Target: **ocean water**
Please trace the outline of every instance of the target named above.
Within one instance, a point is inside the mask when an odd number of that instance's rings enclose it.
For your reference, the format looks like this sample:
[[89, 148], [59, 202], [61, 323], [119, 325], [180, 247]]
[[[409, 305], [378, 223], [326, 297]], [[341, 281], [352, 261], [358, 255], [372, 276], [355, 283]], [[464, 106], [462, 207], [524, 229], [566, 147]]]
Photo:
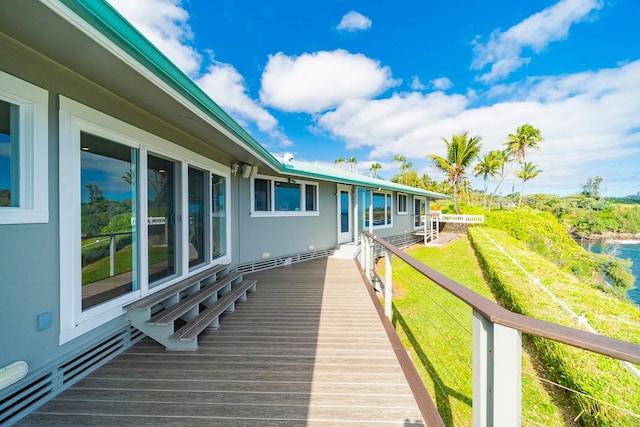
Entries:
[[640, 244], [604, 244], [606, 245], [596, 244], [588, 245], [584, 244], [583, 246], [587, 249], [600, 254], [603, 250], [607, 253], [611, 253], [617, 257], [623, 259], [630, 259], [633, 263], [631, 270], [635, 278], [635, 288], [629, 290], [627, 294], [629, 299], [639, 306], [640, 306]]

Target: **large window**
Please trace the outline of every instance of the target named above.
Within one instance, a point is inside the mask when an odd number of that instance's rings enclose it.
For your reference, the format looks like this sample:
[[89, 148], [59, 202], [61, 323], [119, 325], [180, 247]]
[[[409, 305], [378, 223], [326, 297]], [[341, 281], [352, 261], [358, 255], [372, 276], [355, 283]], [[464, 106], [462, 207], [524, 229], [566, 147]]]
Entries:
[[[390, 193], [375, 192], [363, 191], [364, 227], [368, 228], [370, 224], [370, 200], [372, 203], [372, 224], [374, 228], [379, 227], [388, 227], [392, 226], [392, 197]], [[370, 198], [372, 193], [372, 199]]]
[[318, 184], [307, 182], [300, 182], [291, 179], [287, 180], [262, 177], [253, 178], [252, 188], [253, 206], [252, 216], [256, 216], [299, 215], [318, 215]]
[[48, 146], [47, 111], [48, 95], [45, 90], [0, 71], [0, 224], [35, 223], [48, 222]]
[[81, 253], [82, 307], [83, 311], [109, 300], [138, 289], [137, 244], [137, 232], [133, 219], [137, 216], [136, 212], [137, 164], [138, 150], [85, 132], [81, 132], [80, 163], [80, 185]]
[[154, 292], [212, 264], [230, 262], [228, 201], [229, 169], [197, 154], [64, 97], [60, 97], [60, 254], [60, 342], [64, 343], [122, 314], [122, 306]]

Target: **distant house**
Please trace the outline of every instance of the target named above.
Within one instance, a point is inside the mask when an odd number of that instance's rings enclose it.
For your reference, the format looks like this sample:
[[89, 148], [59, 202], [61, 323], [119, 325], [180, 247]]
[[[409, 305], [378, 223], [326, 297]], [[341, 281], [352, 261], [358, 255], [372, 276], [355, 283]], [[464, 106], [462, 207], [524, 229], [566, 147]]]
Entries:
[[360, 231], [371, 228], [380, 236], [407, 236], [420, 227], [431, 200], [445, 196], [381, 180], [272, 155], [104, 1], [10, 0], [0, 2], [0, 289], [0, 371], [0, 396], [1, 400], [45, 382], [54, 388], [64, 388], [64, 379], [56, 384], [56, 374], [68, 363], [117, 338], [130, 325], [123, 307], [214, 265], [225, 264], [237, 269], [276, 265], [280, 261], [329, 255], [339, 244], [357, 242]]

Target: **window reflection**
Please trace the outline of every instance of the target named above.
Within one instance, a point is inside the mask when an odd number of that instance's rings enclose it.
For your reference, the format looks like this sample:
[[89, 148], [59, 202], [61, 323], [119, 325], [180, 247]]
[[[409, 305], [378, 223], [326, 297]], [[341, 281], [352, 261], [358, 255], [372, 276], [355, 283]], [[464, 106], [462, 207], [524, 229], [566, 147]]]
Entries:
[[81, 201], [82, 309], [84, 310], [137, 289], [137, 270], [136, 229], [134, 219], [136, 215], [136, 180], [137, 150], [121, 144], [82, 132], [81, 137]]
[[212, 236], [212, 260], [223, 256], [227, 254], [226, 241], [227, 237], [226, 222], [226, 178], [213, 174], [212, 173], [211, 196], [211, 204], [212, 216], [211, 220]]
[[18, 132], [19, 126], [19, 106], [0, 100], [0, 207], [20, 207], [19, 192], [19, 146]]
[[191, 167], [188, 170], [188, 190], [189, 202], [188, 206], [189, 216], [189, 267], [191, 268], [205, 262], [206, 247], [205, 230], [205, 172]]

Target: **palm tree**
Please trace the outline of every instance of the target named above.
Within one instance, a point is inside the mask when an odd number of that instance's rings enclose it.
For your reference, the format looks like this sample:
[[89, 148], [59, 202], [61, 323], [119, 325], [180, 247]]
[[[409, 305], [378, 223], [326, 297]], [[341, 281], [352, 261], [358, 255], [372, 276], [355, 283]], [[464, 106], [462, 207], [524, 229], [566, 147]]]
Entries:
[[527, 181], [537, 177], [540, 173], [544, 172], [542, 170], [538, 169], [538, 165], [535, 165], [531, 162], [526, 162], [522, 164], [522, 169], [518, 172], [517, 177], [522, 180], [522, 188], [518, 205], [520, 207], [525, 184]]
[[458, 187], [462, 184], [466, 170], [465, 170], [478, 156], [481, 146], [480, 142], [481, 138], [477, 136], [473, 137], [468, 137], [468, 131], [458, 135], [452, 135], [451, 140], [443, 139], [447, 146], [447, 158], [436, 155], [428, 155], [427, 158], [433, 160], [437, 168], [446, 173], [447, 179], [452, 185], [454, 205], [457, 214], [461, 214], [458, 203]]
[[345, 160], [343, 157], [339, 157], [333, 162], [339, 166], [339, 168], [342, 168], [342, 164], [346, 161]]
[[486, 207], [486, 199], [488, 188], [488, 178], [490, 177], [495, 178], [501, 166], [500, 155], [501, 157], [500, 150], [493, 150], [484, 156], [476, 165], [473, 171], [476, 177], [482, 174], [484, 182], [483, 199], [482, 205]]
[[[529, 124], [523, 124], [522, 126], [518, 127], [515, 134], [509, 134], [505, 143], [514, 163], [511, 169], [512, 172], [516, 161], [520, 164], [526, 161], [527, 150], [531, 149], [540, 150], [539, 143], [543, 141], [543, 138], [539, 129], [535, 128]], [[513, 187], [515, 187], [515, 180], [517, 175], [514, 175], [514, 180]]]
[[353, 156], [346, 160], [347, 161], [345, 162], [350, 164], [350, 171], [353, 172], [353, 169], [355, 165], [357, 162], [357, 160], [355, 156]]
[[506, 176], [505, 171], [505, 165], [509, 162], [510, 158], [510, 152], [506, 149], [502, 150], [495, 150], [496, 154], [496, 159], [499, 164], [500, 174], [499, 172], [500, 179], [489, 200], [489, 207], [491, 207], [493, 199], [497, 193], [500, 189], [503, 182]]
[[400, 183], [407, 185], [406, 175], [409, 170], [413, 168], [413, 164], [407, 160], [406, 156], [399, 154], [395, 154], [392, 161], [399, 163], [398, 169], [400, 170], [400, 174], [402, 178]]
[[544, 141], [540, 130], [528, 124], [523, 124], [522, 126], [518, 127], [515, 134], [509, 134], [506, 141], [507, 149], [512, 155], [514, 160], [520, 162], [524, 162], [526, 159], [527, 150], [530, 149], [540, 150], [538, 143]]
[[376, 162], [370, 166], [370, 169], [369, 169], [372, 175], [372, 177], [377, 178], [378, 176], [378, 170], [382, 169], [382, 165], [378, 162]]

